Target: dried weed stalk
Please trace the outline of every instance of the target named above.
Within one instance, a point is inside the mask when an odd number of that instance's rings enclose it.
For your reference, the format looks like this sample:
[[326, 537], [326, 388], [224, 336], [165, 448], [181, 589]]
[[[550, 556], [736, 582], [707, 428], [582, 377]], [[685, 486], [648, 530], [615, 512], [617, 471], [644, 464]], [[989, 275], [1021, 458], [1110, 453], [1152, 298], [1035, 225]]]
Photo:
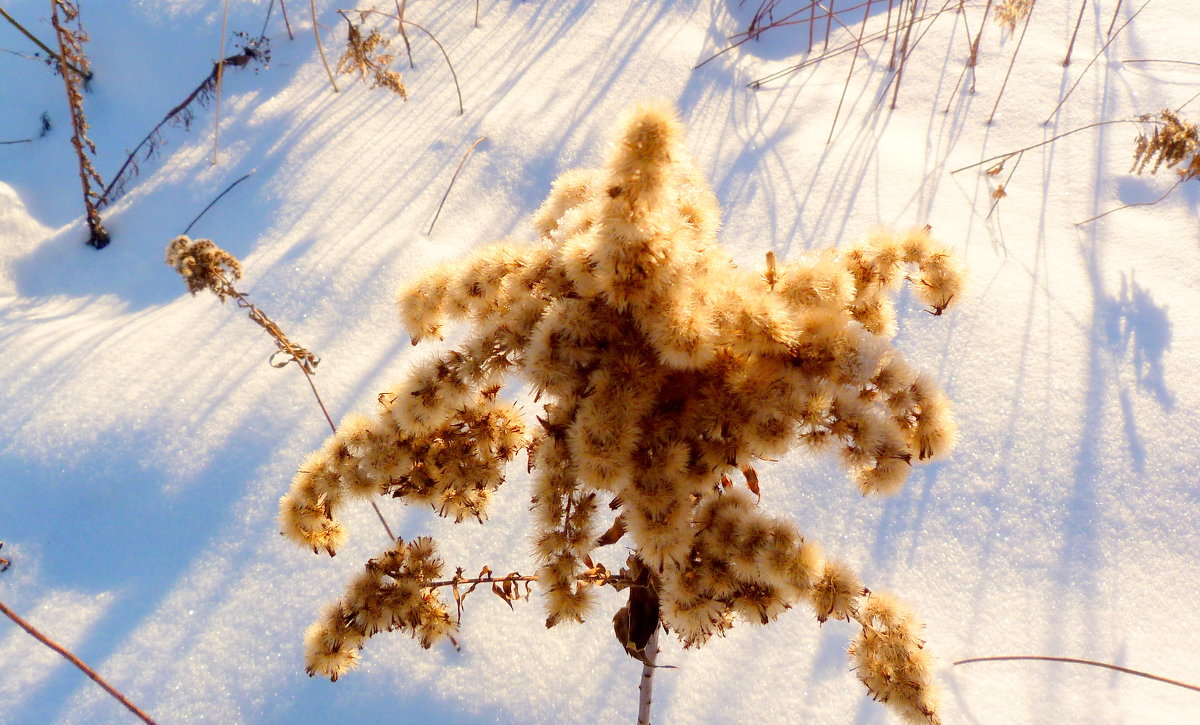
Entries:
[[[83, 108], [82, 85], [79, 75], [63, 69], [60, 74], [64, 82], [72, 125], [72, 144], [75, 149], [79, 165], [89, 235], [88, 244], [99, 250], [108, 245], [110, 238], [102, 223], [98, 208], [102, 196], [95, 190], [104, 188], [104, 183], [90, 160], [96, 153], [96, 147], [87, 136], [88, 124]], [[86, 76], [89, 72], [89, 65], [83, 47], [88, 37], [82, 28], [77, 5], [69, 0], [52, 0], [51, 22], [58, 39], [61, 57], [64, 63], [83, 70]]]
[[[336, 66], [336, 73], [358, 73], [360, 80], [368, 83], [368, 74], [371, 88], [381, 87], [389, 90], [407, 101], [408, 93], [401, 74], [389, 68], [397, 54], [387, 52], [390, 42], [376, 29], [372, 29], [364, 39], [360, 26], [355, 24], [345, 12], [339, 11], [348, 26], [347, 48]], [[365, 22], [370, 13], [362, 12], [358, 14], [360, 23]]]
[[[395, 60], [396, 54], [387, 52], [391, 42], [377, 29], [373, 29], [364, 35], [361, 26], [374, 16], [395, 21], [408, 53], [411, 68], [411, 49], [405, 27], [411, 27], [426, 35], [437, 47], [442, 55], [452, 76], [458, 100], [460, 115], [464, 113], [461, 90], [455, 69], [445, 48], [435, 35], [423, 26], [405, 18], [406, 3], [396, 3], [396, 15], [378, 9], [338, 10], [349, 26], [347, 47], [337, 66], [337, 73], [349, 73], [358, 72], [360, 79], [366, 82], [369, 76], [372, 88], [383, 87], [407, 99], [407, 92], [401, 74], [388, 68]], [[349, 16], [357, 13], [358, 23], [353, 22]]]
[[269, 41], [263, 36], [252, 38], [244, 33], [235, 33], [240, 40], [240, 51], [215, 63], [207, 77], [180, 103], [167, 112], [164, 116], [127, 155], [121, 166], [105, 188], [98, 202], [100, 208], [112, 204], [124, 194], [130, 181], [134, 179], [140, 171], [138, 161], [153, 158], [166, 143], [162, 133], [165, 128], [172, 125], [188, 129], [195, 118], [194, 105], [205, 106], [214, 96], [218, 78], [226, 67], [242, 68], [252, 64], [258, 64], [265, 68], [269, 63], [271, 56]]
[[[1136, 138], [1134, 161], [1131, 172], [1141, 175], [1152, 161], [1149, 173], [1156, 174], [1161, 166], [1171, 169], [1178, 165], [1184, 165], [1177, 172], [1181, 181], [1200, 178], [1200, 138], [1196, 125], [1180, 119], [1176, 112], [1163, 108], [1158, 115], [1162, 125], [1157, 125], [1148, 137], [1144, 131]], [[1147, 114], [1140, 117], [1143, 122], [1153, 121], [1153, 115]]]
[[[863, 244], [782, 265], [769, 256], [766, 272], [738, 269], [715, 241], [719, 214], [714, 195], [687, 158], [673, 112], [646, 106], [629, 115], [604, 169], [570, 171], [559, 178], [535, 219], [537, 242], [489, 246], [407, 283], [399, 293], [400, 316], [414, 343], [439, 336], [448, 320], [467, 321], [474, 330], [465, 344], [421, 364], [380, 399], [374, 415], [351, 415], [323, 447], [305, 460], [279, 507], [282, 532], [298, 545], [333, 555], [347, 537], [339, 512], [350, 498], [388, 496], [431, 507], [444, 517], [482, 521], [505, 476], [505, 464], [524, 449], [533, 475], [534, 546], [541, 564], [536, 576], [551, 626], [591, 616], [599, 585], [628, 588], [630, 601], [614, 616], [614, 630], [630, 655], [649, 663], [659, 625], [690, 647], [726, 633], [736, 620], [764, 625], [795, 604], [809, 605], [819, 621], [851, 620], [861, 628], [849, 651], [854, 667], [871, 694], [913, 722], [938, 723], [936, 693], [918, 622], [894, 598], [865, 589], [852, 569], [828, 557], [789, 521], [766, 514], [759, 505], [760, 479], [754, 466], [801, 444], [838, 455], [863, 494], [884, 495], [900, 490], [914, 464], [946, 454], [954, 439], [948, 400], [930, 378], [914, 370], [891, 344], [896, 318], [891, 297], [904, 280], [936, 316], [960, 297], [960, 275], [953, 257], [922, 228], [901, 235], [878, 233]], [[398, 542], [368, 564], [306, 635], [306, 670], [335, 680], [356, 664], [365, 639], [384, 631], [405, 630], [427, 647], [459, 626], [438, 590], [447, 587], [432, 539]], [[532, 424], [498, 393], [512, 375], [530, 383], [540, 404]], [[634, 552], [615, 576], [592, 556], [600, 546], [622, 541]]]
[[[240, 279], [242, 275], [241, 266], [237, 259], [208, 239], [192, 239], [183, 234], [172, 240], [167, 249], [166, 260], [184, 279], [190, 293], [194, 295], [206, 289], [215, 294], [222, 302], [232, 297], [239, 307], [248, 311], [248, 316], [272, 337], [279, 351], [272, 358], [271, 364], [277, 368], [295, 361], [307, 374], [313, 373], [320, 360], [309, 351], [290, 341], [281, 329], [243, 294], [235, 288], [233, 281]], [[277, 360], [279, 354], [285, 355], [287, 359]]]

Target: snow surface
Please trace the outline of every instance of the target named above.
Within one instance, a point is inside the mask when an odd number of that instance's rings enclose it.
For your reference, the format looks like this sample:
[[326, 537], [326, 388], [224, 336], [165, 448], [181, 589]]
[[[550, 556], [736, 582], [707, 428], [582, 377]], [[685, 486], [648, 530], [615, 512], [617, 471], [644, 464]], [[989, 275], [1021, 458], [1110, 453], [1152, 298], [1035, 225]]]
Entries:
[[[1181, 106], [1200, 89], [1195, 66], [1122, 62], [1131, 58], [1193, 60], [1200, 3], [1153, 1], [1097, 59], [1116, 1], [1088, 2], [1070, 67], [1060, 65], [1080, 3], [1040, 1], [993, 124], [985, 124], [1016, 43], [989, 22], [983, 34], [975, 95], [953, 90], [969, 48], [962, 16], [950, 13], [918, 26], [894, 111], [885, 45], [830, 59], [754, 91], [746, 83], [806, 57], [805, 26], [777, 29], [693, 71], [747, 22], [757, 2], [483, 0], [476, 29], [473, 2], [411, 1], [407, 13], [445, 43], [463, 86], [464, 116], [437, 48], [416, 33], [408, 103], [343, 78], [333, 94], [315, 51], [305, 2], [288, 3], [296, 40], [287, 40], [277, 8], [268, 28], [273, 56], [268, 69], [229, 69], [222, 100], [219, 163], [211, 166], [213, 108], [201, 109], [190, 129], [167, 129], [164, 148], [105, 217], [114, 242], [102, 252], [88, 249], [61, 80], [35, 60], [0, 52], [0, 141], [34, 136], [43, 110], [56, 125], [47, 137], [0, 148], [0, 534], [14, 567], [0, 577], [0, 599], [76, 652], [161, 722], [262, 723], [375, 722], [632, 722], [640, 667], [614, 643], [608, 619], [621, 597], [608, 593], [592, 622], [546, 630], [537, 600], [510, 608], [481, 592], [467, 602], [459, 650], [423, 650], [400, 634], [369, 641], [360, 670], [333, 684], [303, 674], [301, 635], [350, 574], [386, 543], [368, 507], [351, 513], [352, 541], [336, 559], [306, 555], [277, 535], [276, 504], [301, 459], [328, 431], [298, 371], [267, 366], [271, 341], [239, 311], [208, 296], [191, 297], [162, 259], [165, 245], [226, 185], [252, 171], [193, 228], [243, 260], [244, 290], [296, 340], [324, 358], [317, 380], [335, 418], [364, 409], [427, 350], [410, 347], [394, 316], [393, 288], [429, 265], [505, 236], [529, 237], [529, 216], [562, 170], [599, 164], [614, 118], [637, 99], [664, 98], [678, 104], [691, 150], [724, 207], [723, 243], [740, 264], [850, 242], [874, 226], [928, 224], [966, 260], [972, 284], [960, 307], [937, 319], [903, 297], [898, 345], [943, 384], [956, 404], [962, 439], [951, 460], [918, 469], [903, 493], [889, 500], [862, 499], [832, 462], [797, 453], [761, 470], [764, 503], [860, 570], [868, 586], [896, 591], [926, 620], [929, 648], [941, 661], [946, 723], [1194, 723], [1197, 694], [1104, 670], [1046, 663], [947, 664], [972, 655], [1035, 654], [1096, 658], [1195, 682], [1199, 670], [1200, 400], [1193, 367], [1199, 360], [1200, 223], [1200, 184], [1187, 183], [1164, 201], [1075, 225], [1118, 204], [1156, 199], [1171, 178], [1128, 175], [1135, 127], [1115, 124], [1080, 133], [1027, 153], [989, 220], [993, 178], [957, 168], [1089, 123]], [[653, 709], [658, 723], [886, 723], [892, 716], [866, 697], [844, 658], [851, 627], [795, 610], [767, 628], [745, 625], [696, 652], [666, 644]], [[112, 174], [129, 148], [206, 75], [219, 50], [221, 3], [166, 0], [103, 3], [81, 2], [96, 76], [85, 102], [101, 175]], [[130, 715], [84, 676], [15, 627], [0, 623], [0, 723], [128, 723]], [[398, 534], [436, 536], [451, 567], [531, 570], [526, 478], [518, 461], [487, 525], [452, 525], [424, 511], [381, 502]], [[260, 32], [267, 2], [231, 1], [229, 31]], [[47, 2], [13, 0], [5, 9], [48, 39]], [[464, 149], [487, 136], [458, 178], [431, 237], [423, 235]], [[337, 57], [345, 37], [332, 2], [317, 2], [328, 51]], [[0, 48], [30, 54], [32, 45], [0, 23]], [[834, 46], [856, 34], [861, 13], [846, 12]], [[884, 27], [886, 3], [873, 3], [868, 31]], [[983, 2], [965, 3], [971, 33], [978, 31]], [[1047, 126], [1041, 124], [1078, 77], [1083, 80]], [[830, 144], [825, 141], [848, 76], [848, 92]], [[1122, 21], [1144, 3], [1122, 6]]]

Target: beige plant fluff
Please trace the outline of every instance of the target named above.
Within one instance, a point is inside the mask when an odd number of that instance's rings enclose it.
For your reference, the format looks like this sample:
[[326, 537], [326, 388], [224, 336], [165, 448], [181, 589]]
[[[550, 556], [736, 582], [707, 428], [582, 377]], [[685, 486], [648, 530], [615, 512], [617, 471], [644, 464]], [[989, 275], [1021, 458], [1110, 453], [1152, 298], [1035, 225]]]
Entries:
[[[504, 463], [525, 448], [532, 473], [538, 584], [548, 608], [548, 626], [590, 615], [597, 585], [593, 551], [623, 536], [656, 595], [662, 624], [687, 646], [697, 646], [741, 620], [763, 625], [793, 605], [806, 603], [818, 618], [854, 621], [862, 628], [850, 651], [854, 667], [872, 694], [916, 722], [938, 722], [930, 668], [915, 618], [886, 595], [866, 591], [851, 569], [827, 557], [788, 520], [766, 514], [759, 506], [756, 464], [802, 444], [840, 457], [862, 494], [890, 494], [900, 490], [913, 464], [946, 454], [956, 432], [946, 399], [935, 383], [912, 368], [890, 342], [896, 322], [891, 298], [905, 280], [934, 315], [959, 298], [960, 273], [952, 257], [923, 228], [899, 234], [878, 233], [859, 245], [778, 265], [770, 254], [765, 272], [740, 269], [717, 247], [718, 211], [715, 198], [680, 146], [681, 127], [671, 111], [647, 105], [626, 116], [604, 169], [565, 172], [534, 219], [539, 238], [530, 244], [497, 244], [433, 269], [399, 290], [399, 316], [414, 342], [437, 337], [451, 320], [471, 325], [468, 342], [419, 367], [385, 395], [373, 417], [354, 416], [305, 464], [280, 506], [283, 533], [303, 546], [333, 554], [346, 535], [336, 513], [348, 497], [383, 495], [429, 504], [442, 515], [483, 520], [488, 502], [503, 481]], [[364, 640], [378, 631], [405, 629], [427, 646], [456, 626], [439, 599], [441, 568], [430, 539], [416, 539], [376, 558], [307, 636], [308, 671], [335, 678], [353, 666]], [[539, 407], [523, 414], [498, 396], [502, 384], [516, 376], [533, 387]]]

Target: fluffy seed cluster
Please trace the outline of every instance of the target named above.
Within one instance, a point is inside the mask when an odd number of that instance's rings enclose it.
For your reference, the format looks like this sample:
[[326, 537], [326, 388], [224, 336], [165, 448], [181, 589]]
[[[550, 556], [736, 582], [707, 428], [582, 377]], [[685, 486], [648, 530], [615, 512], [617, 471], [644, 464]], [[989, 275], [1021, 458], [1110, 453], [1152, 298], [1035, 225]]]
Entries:
[[242, 276], [241, 266], [237, 259], [208, 239], [192, 239], [185, 235], [180, 235], [172, 240], [167, 247], [166, 260], [184, 279], [189, 290], [193, 295], [206, 289], [210, 290], [223, 301], [233, 292], [229, 284]]
[[420, 537], [408, 543], [399, 538], [395, 546], [367, 563], [363, 571], [348, 586], [346, 595], [326, 610], [323, 618], [310, 627], [306, 635], [306, 670], [310, 676], [319, 674], [336, 681], [340, 674], [355, 666], [363, 641], [377, 633], [400, 630], [408, 631], [425, 649], [450, 633], [454, 625], [435, 588], [428, 586], [441, 575], [443, 562], [436, 554], [435, 544], [430, 537]]
[[1017, 24], [1026, 19], [1032, 11], [1035, 0], [1001, 0], [996, 6], [994, 17], [996, 23], [1011, 33], [1015, 32]]
[[[1168, 169], [1182, 164], [1182, 168], [1177, 172], [1182, 180], [1200, 179], [1200, 135], [1195, 124], [1181, 120], [1176, 113], [1168, 109], [1163, 109], [1159, 115], [1162, 125], [1156, 127], [1148, 137], [1145, 133], [1139, 135], [1136, 141], [1134, 164], [1131, 171], [1140, 175], [1145, 171], [1147, 166], [1153, 162], [1149, 172], [1154, 175], [1164, 164]], [[1152, 116], [1146, 115], [1141, 117], [1143, 121], [1152, 121]]]
[[[389, 395], [377, 419], [352, 421], [303, 467], [281, 508], [284, 533], [306, 546], [333, 552], [344, 535], [332, 513], [344, 494], [385, 493], [475, 515], [500, 480], [501, 463], [525, 443], [516, 411], [494, 400], [504, 378], [515, 373], [531, 384], [542, 407], [527, 451], [534, 478], [535, 547], [549, 625], [584, 618], [593, 604], [592, 551], [627, 532], [636, 558], [652, 575], [662, 623], [690, 647], [724, 632], [738, 619], [763, 625], [794, 604], [808, 604], [819, 619], [855, 620], [865, 629], [855, 654], [871, 692], [924, 722], [936, 722], [931, 680], [911, 618], [890, 628], [854, 573], [805, 539], [790, 522], [765, 515], [750, 492], [760, 492], [755, 462], [780, 455], [799, 444], [839, 455], [862, 494], [889, 494], [900, 490], [914, 463], [946, 454], [956, 431], [945, 396], [929, 378], [916, 372], [890, 342], [896, 326], [892, 297], [905, 280], [933, 315], [960, 298], [961, 274], [952, 256], [922, 228], [897, 235], [880, 232], [850, 249], [825, 251], [782, 265], [769, 253], [765, 271], [740, 270], [716, 246], [717, 202], [679, 144], [680, 126], [670, 111], [646, 106], [629, 114], [605, 168], [564, 173], [534, 219], [540, 238], [532, 244], [498, 244], [435, 269], [400, 289], [398, 310], [414, 342], [439, 337], [448, 321], [468, 322], [474, 333], [461, 348], [423, 366]], [[621, 521], [610, 529], [602, 520], [605, 509], [615, 510]]]

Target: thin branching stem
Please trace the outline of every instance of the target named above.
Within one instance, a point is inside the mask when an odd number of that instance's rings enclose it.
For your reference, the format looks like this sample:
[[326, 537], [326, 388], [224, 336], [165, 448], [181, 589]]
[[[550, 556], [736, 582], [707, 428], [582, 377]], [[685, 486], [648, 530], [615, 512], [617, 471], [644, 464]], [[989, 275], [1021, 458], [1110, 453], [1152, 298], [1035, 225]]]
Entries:
[[[169, 111], [164, 116], [127, 155], [122, 165], [106, 187], [97, 202], [97, 207], [102, 208], [113, 202], [123, 188], [126, 173], [132, 169], [136, 176], [136, 159], [145, 147], [150, 146], [150, 150], [146, 152], [147, 156], [153, 153], [154, 141], [160, 131], [173, 120], [185, 113], [191, 104], [213, 88], [220, 67], [226, 65], [243, 67], [256, 58], [246, 51], [226, 58], [216, 63], [208, 76], [180, 103]], [[183, 115], [185, 127], [191, 116]]]
[[998, 656], [970, 658], [952, 662], [956, 666], [971, 663], [1005, 661], [1039, 661], [1058, 662], [1085, 665], [1108, 669], [1122, 673], [1138, 676], [1195, 691], [1200, 692], [1200, 686], [1109, 663], [1077, 658], [1046, 656], [1018, 655], [1020, 656]]
[[1145, 0], [1141, 6], [1118, 28], [1115, 34], [1111, 33], [1108, 39], [1087, 65], [1052, 111], [1043, 122], [1043, 125], [1047, 125], [1050, 121], [1058, 112], [1087, 73], [1090, 68], [1099, 58], [1127, 25], [1131, 22], [1147, 7], [1151, 0]]
[[154, 725], [154, 721], [117, 689], [111, 685], [89, 666], [68, 650], [51, 639], [18, 615], [0, 601], [0, 611], [20, 627], [44, 645], [68, 660], [136, 716], [149, 725]]

